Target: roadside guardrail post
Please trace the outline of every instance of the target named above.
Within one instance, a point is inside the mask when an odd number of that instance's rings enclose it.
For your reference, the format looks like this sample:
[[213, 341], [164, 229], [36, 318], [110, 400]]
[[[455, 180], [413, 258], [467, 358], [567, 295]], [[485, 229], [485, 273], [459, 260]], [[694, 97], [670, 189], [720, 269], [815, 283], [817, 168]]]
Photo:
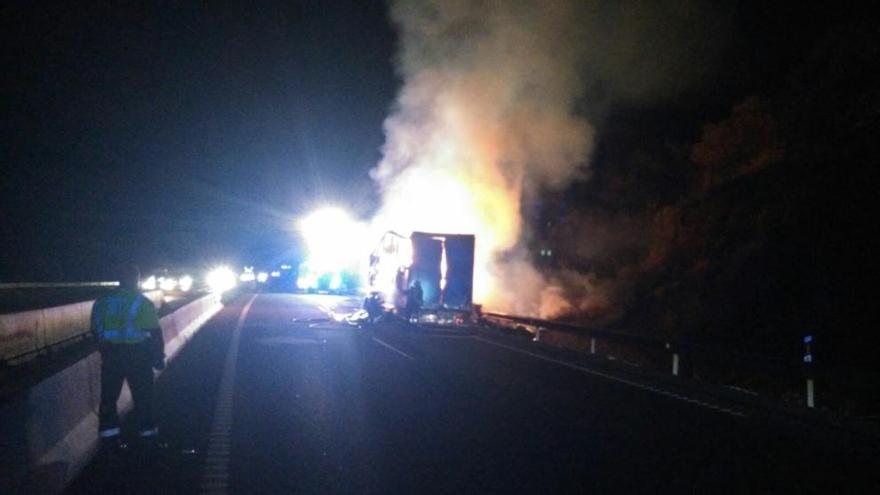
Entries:
[[596, 341], [595, 337], [590, 336], [590, 353], [593, 355], [597, 354], [596, 353]]
[[672, 353], [672, 376], [678, 376], [679, 372], [679, 355], [668, 341], [665, 345], [666, 349], [670, 350]]
[[813, 339], [813, 335], [806, 335], [803, 340], [805, 347], [805, 352], [803, 358], [805, 369], [806, 393], [806, 406], [811, 409], [815, 407], [815, 398], [814, 381], [812, 372], [813, 356], [811, 350]]

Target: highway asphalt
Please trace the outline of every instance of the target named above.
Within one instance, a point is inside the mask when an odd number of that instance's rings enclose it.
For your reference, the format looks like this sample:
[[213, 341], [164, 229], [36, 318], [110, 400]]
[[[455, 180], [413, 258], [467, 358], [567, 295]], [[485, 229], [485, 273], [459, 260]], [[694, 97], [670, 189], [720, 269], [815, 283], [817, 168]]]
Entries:
[[874, 448], [849, 436], [712, 398], [677, 390], [533, 348], [529, 344], [478, 333], [449, 333], [388, 322], [365, 330], [332, 321], [326, 315], [356, 309], [358, 301], [343, 297], [264, 294], [240, 296], [206, 325], [159, 379], [157, 403], [163, 445], [156, 448], [133, 445], [123, 454], [96, 457], [70, 489], [71, 493], [750, 493], [877, 493], [880, 465]]

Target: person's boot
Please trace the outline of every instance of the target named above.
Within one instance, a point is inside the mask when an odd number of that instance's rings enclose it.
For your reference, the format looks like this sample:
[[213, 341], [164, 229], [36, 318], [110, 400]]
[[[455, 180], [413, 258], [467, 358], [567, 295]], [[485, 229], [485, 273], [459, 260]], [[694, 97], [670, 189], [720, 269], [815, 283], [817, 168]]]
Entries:
[[121, 437], [121, 431], [119, 427], [112, 427], [110, 428], [106, 428], [99, 431], [100, 443], [100, 447], [103, 449], [109, 449], [113, 450], [125, 446], [125, 444]]

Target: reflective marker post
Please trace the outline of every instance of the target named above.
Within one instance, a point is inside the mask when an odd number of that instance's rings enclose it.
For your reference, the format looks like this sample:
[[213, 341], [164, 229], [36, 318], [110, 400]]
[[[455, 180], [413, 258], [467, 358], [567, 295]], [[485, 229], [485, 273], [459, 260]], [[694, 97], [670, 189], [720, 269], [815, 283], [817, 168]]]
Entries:
[[813, 339], [812, 335], [808, 335], [803, 338], [805, 349], [805, 353], [803, 359], [805, 367], [806, 387], [806, 406], [811, 409], [815, 407], [815, 399], [814, 382], [811, 371], [812, 369], [813, 358], [811, 350]]
[[674, 376], [678, 376], [679, 372], [679, 357], [678, 353], [673, 353], [672, 373]]
[[672, 351], [672, 376], [678, 376], [679, 372], [679, 355], [676, 350], [672, 349], [672, 345], [667, 342], [665, 348]]
[[533, 338], [533, 342], [539, 342], [541, 341], [542, 333], [546, 330], [542, 328], [541, 328], [537, 328]]

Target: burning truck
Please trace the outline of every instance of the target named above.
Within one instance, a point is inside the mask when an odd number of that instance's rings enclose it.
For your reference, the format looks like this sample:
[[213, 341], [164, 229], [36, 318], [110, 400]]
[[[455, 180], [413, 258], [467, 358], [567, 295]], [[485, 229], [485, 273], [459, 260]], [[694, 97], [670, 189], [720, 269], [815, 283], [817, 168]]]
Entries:
[[378, 246], [371, 255], [368, 277], [369, 290], [382, 293], [387, 309], [403, 313], [405, 308], [407, 291], [417, 280], [421, 286], [423, 295], [423, 304], [417, 319], [424, 323], [451, 324], [464, 324], [472, 320], [473, 313], [480, 308], [473, 304], [473, 288], [475, 235], [414, 232], [408, 237], [389, 230], [383, 235]]

